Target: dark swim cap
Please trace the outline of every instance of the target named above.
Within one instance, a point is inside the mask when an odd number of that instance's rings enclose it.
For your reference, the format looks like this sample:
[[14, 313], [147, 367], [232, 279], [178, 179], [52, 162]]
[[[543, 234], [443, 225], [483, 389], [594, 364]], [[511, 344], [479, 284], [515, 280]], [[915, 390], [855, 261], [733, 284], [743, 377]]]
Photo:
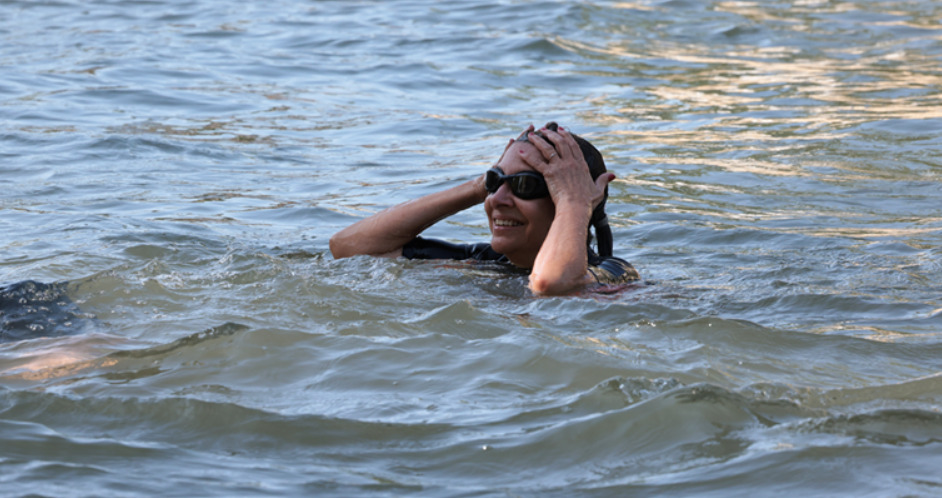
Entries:
[[[604, 208], [608, 195], [607, 185], [602, 200], [593, 212], [590, 221], [590, 226], [594, 228], [595, 236], [597, 240], [597, 252], [600, 257], [612, 257], [613, 245], [613, 238]], [[602, 155], [591, 143], [575, 134], [571, 134], [581, 149], [584, 158], [588, 166], [591, 177], [595, 180], [607, 171]], [[544, 127], [555, 132], [559, 129], [556, 122], [549, 122]], [[547, 137], [539, 131], [533, 132], [548, 142], [555, 148], [555, 144]], [[529, 142], [526, 131], [518, 137], [517, 141]]]

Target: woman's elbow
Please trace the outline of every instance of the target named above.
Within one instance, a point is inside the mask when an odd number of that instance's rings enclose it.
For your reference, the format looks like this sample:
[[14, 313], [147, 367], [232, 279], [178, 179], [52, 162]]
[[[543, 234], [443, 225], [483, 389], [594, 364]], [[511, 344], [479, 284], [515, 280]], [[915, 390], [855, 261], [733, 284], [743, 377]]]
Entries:
[[338, 234], [336, 234], [329, 239], [329, 248], [332, 256], [336, 259], [340, 259], [350, 257], [356, 254], [348, 240]]
[[529, 283], [529, 287], [534, 294], [540, 296], [556, 296], [570, 294], [579, 290], [584, 287], [583, 281], [568, 281], [556, 279], [548, 279], [538, 275], [531, 275]]

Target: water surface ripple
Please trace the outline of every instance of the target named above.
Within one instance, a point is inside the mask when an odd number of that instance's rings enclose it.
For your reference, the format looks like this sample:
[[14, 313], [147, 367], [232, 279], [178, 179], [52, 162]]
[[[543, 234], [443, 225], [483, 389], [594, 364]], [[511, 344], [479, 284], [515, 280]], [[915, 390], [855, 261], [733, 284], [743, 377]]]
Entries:
[[[710, 0], [429, 2], [425, 1], [6, 1], [0, 10], [0, 280], [3, 329], [49, 334], [41, 339], [0, 342], [0, 494], [15, 496], [253, 496], [260, 495], [495, 496], [938, 495], [942, 489], [942, 303], [942, 4], [931, 0], [751, 1]], [[557, 120], [596, 143], [617, 175], [608, 204], [617, 254], [634, 262], [647, 282], [616, 293], [533, 299], [521, 278], [463, 265], [365, 258], [332, 260], [326, 240], [342, 226], [389, 206], [479, 175], [523, 126]], [[432, 236], [468, 242], [489, 237], [482, 208], [465, 211], [430, 230]]]

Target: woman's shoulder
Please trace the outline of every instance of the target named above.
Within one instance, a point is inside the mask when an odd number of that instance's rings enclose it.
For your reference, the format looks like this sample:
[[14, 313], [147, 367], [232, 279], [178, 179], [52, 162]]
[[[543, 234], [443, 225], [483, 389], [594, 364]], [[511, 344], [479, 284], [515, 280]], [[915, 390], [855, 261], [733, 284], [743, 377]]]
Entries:
[[598, 283], [604, 285], [615, 285], [629, 283], [639, 281], [641, 277], [638, 271], [627, 261], [621, 258], [611, 256], [600, 258], [589, 265], [589, 271], [595, 278]]

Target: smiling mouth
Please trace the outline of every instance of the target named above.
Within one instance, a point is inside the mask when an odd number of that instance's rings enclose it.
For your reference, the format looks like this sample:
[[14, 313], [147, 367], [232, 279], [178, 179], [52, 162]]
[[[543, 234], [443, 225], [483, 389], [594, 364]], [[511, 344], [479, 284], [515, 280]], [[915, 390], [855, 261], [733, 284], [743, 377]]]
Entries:
[[509, 227], [522, 226], [523, 223], [511, 220], [494, 219], [494, 225], [501, 227]]

